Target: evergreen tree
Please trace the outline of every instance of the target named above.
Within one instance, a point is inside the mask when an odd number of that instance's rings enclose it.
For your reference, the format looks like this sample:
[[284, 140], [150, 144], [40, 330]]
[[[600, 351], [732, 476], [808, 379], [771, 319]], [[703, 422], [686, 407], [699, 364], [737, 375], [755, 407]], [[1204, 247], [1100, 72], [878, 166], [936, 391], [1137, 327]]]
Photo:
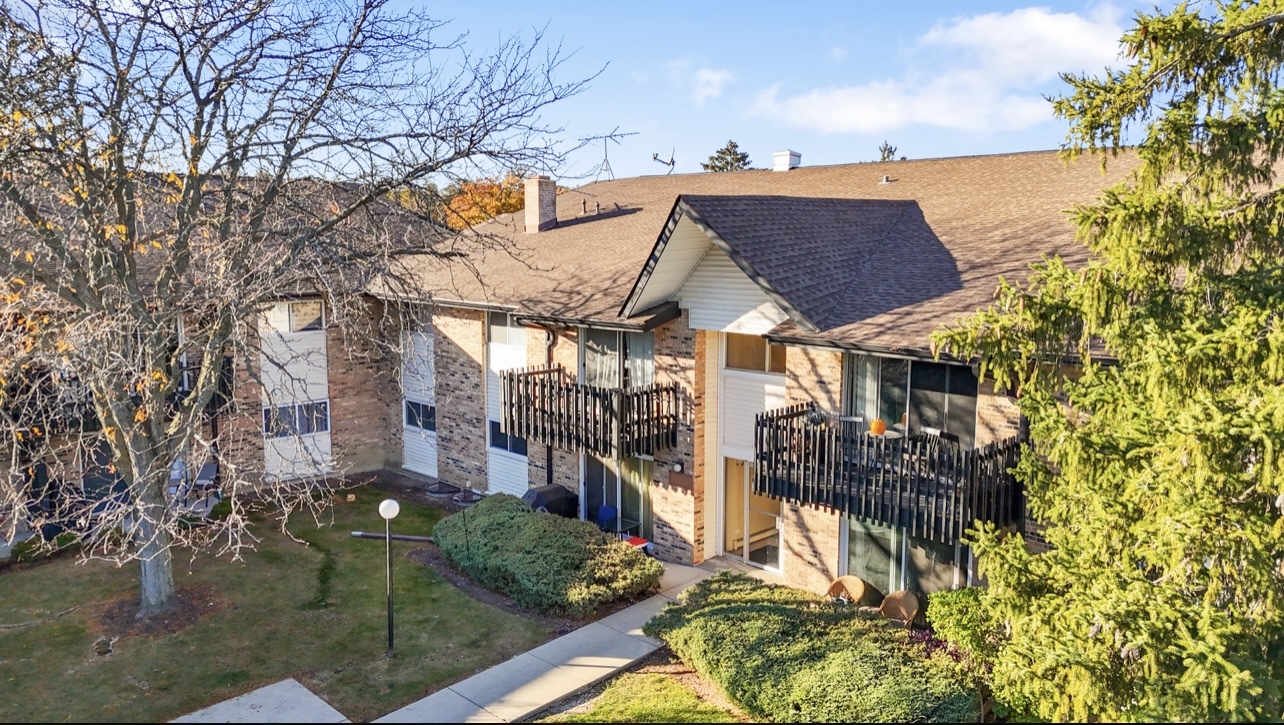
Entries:
[[879, 162], [885, 162], [895, 160], [897, 149], [896, 147], [892, 146], [885, 140], [879, 148], [880, 157]]
[[[1275, 171], [1284, 152], [1284, 95], [1278, 83], [1284, 61], [1284, 1], [1258, 3], [1209, 3], [1140, 15], [1122, 40], [1134, 64], [1101, 78], [1064, 75], [1072, 90], [1054, 102], [1056, 112], [1071, 123], [1068, 158], [1096, 154], [1102, 163], [1141, 162], [1128, 179], [1072, 214], [1092, 257], [1085, 269], [1071, 269], [1058, 258], [1043, 262], [1026, 285], [1001, 284], [995, 307], [936, 337], [940, 350], [966, 358], [980, 356], [984, 373], [1019, 393], [1021, 409], [1030, 420], [1031, 442], [1019, 467], [1033, 517], [1047, 524], [1048, 554], [1030, 554], [1021, 539], [989, 529], [973, 535], [989, 585], [982, 602], [1006, 636], [991, 669], [997, 697], [1051, 719], [1279, 719], [1284, 671], [1284, 199]], [[1141, 131], [1136, 149], [1125, 146], [1129, 131]], [[1088, 354], [1113, 356], [1112, 365], [1090, 359]]]
[[703, 170], [715, 172], [738, 171], [750, 169], [750, 162], [748, 154], [740, 151], [735, 141], [729, 140], [725, 146], [710, 156], [708, 162], [701, 163]]

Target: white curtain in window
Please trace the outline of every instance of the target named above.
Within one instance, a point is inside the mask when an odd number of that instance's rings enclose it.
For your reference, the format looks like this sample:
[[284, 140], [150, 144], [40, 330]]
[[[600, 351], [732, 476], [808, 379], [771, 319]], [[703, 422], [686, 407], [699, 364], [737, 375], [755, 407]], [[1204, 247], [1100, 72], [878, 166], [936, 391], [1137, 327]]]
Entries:
[[618, 332], [588, 329], [585, 335], [584, 383], [588, 385], [611, 388], [620, 386], [619, 355], [619, 336]]
[[650, 332], [636, 332], [625, 334], [625, 374], [628, 387], [635, 388], [640, 388], [652, 385], [654, 381], [654, 334]]

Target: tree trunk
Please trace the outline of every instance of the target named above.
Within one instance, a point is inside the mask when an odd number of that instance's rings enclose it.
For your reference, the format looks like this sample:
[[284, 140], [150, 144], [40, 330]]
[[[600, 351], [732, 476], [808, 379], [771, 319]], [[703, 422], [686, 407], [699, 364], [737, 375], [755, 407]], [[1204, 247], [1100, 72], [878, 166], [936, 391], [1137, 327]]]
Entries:
[[138, 553], [141, 569], [140, 576], [141, 602], [137, 617], [143, 619], [172, 608], [176, 602], [172, 571], [172, 557], [169, 549], [170, 533], [162, 527], [158, 530], [153, 522], [145, 521], [139, 524], [136, 534], [142, 545]]

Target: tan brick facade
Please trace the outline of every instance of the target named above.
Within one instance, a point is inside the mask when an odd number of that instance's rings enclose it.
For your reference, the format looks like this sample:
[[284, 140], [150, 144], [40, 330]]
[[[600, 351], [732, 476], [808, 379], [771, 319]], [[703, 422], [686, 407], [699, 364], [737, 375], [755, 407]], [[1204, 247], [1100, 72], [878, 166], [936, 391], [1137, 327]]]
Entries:
[[257, 379], [259, 363], [257, 359], [248, 365], [246, 360], [240, 358], [235, 362], [231, 405], [230, 410], [218, 420], [219, 429], [218, 444], [224, 480], [243, 480], [257, 483], [262, 480], [264, 464], [264, 448], [261, 389]]
[[[552, 477], [550, 482], [548, 471], [548, 447], [540, 443], [528, 442], [529, 483], [533, 487], [542, 486], [552, 482], [580, 494], [580, 467], [579, 456], [572, 452], [554, 449], [552, 453]], [[556, 329], [552, 349], [552, 363], [561, 365], [571, 376], [577, 373], [579, 354], [578, 331], [574, 328]], [[541, 366], [548, 363], [549, 349], [547, 343], [547, 332], [545, 328], [526, 327], [528, 366]]]
[[1020, 412], [1015, 397], [996, 392], [993, 381], [988, 380], [981, 383], [978, 390], [976, 432], [975, 443], [978, 447], [1016, 436], [1020, 431]]
[[[783, 510], [782, 574], [789, 585], [823, 593], [838, 575], [840, 516], [836, 513], [825, 509], [785, 504]], [[842, 409], [843, 356], [837, 351], [789, 346], [786, 355], [786, 394], [789, 405], [815, 401], [825, 411], [838, 412]]]
[[838, 351], [789, 346], [786, 351], [786, 364], [787, 394], [789, 405], [815, 401], [824, 411], [839, 412], [842, 408], [843, 355]]
[[708, 445], [713, 442], [706, 439], [709, 410], [707, 391], [710, 383], [706, 372], [709, 368], [709, 355], [714, 349], [710, 342], [711, 338], [716, 341], [714, 334], [698, 329], [694, 334], [693, 427], [692, 436], [693, 460], [692, 472], [694, 480], [693, 505], [693, 534], [694, 552], [693, 563], [704, 561], [707, 548], [706, 536], [715, 536], [717, 531], [708, 531], [705, 523], [709, 515], [707, 506], [716, 510], [716, 492], [717, 476], [716, 471], [707, 470], [706, 460], [709, 453]]
[[840, 517], [836, 512], [825, 509], [787, 504], [784, 507], [782, 576], [789, 585], [819, 593], [823, 593], [839, 574], [839, 541], [841, 528]]
[[438, 471], [440, 480], [458, 486], [471, 486], [474, 490], [485, 491], [487, 484], [487, 447], [485, 381], [485, 356], [486, 336], [484, 311], [439, 307], [434, 310], [433, 328], [435, 332], [438, 453]]
[[[679, 407], [682, 414], [676, 447], [656, 453], [651, 493], [651, 504], [654, 521], [653, 534], [656, 555], [660, 559], [689, 565], [696, 560], [696, 553], [703, 548], [702, 537], [698, 536], [696, 523], [704, 516], [696, 493], [697, 487], [674, 482], [693, 473], [696, 458], [694, 444], [695, 428], [694, 412], [696, 376], [696, 336], [688, 324], [687, 312], [683, 311], [682, 316], [659, 327], [654, 332], [655, 342], [654, 359], [656, 384], [677, 383], [680, 387]], [[680, 463], [684, 473], [674, 476], [673, 466]]]
[[[327, 327], [327, 367], [330, 404], [332, 455], [344, 473], [368, 472], [401, 465], [401, 394], [396, 363], [392, 356], [368, 339], [346, 340], [338, 324]], [[368, 324], [378, 330], [385, 319], [383, 305], [373, 302], [366, 305], [369, 317], [362, 325]]]

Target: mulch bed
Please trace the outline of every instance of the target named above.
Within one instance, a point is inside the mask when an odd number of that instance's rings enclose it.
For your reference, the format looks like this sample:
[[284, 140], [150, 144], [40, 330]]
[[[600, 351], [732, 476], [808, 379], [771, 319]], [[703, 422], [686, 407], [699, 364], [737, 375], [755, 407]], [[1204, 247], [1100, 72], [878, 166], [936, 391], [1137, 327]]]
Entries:
[[173, 608], [144, 619], [137, 619], [139, 603], [137, 592], [131, 592], [95, 605], [89, 619], [91, 631], [108, 639], [123, 638], [148, 637], [178, 632], [206, 616], [223, 610], [228, 605], [215, 588], [208, 585], [194, 585], [176, 590], [177, 603]]

